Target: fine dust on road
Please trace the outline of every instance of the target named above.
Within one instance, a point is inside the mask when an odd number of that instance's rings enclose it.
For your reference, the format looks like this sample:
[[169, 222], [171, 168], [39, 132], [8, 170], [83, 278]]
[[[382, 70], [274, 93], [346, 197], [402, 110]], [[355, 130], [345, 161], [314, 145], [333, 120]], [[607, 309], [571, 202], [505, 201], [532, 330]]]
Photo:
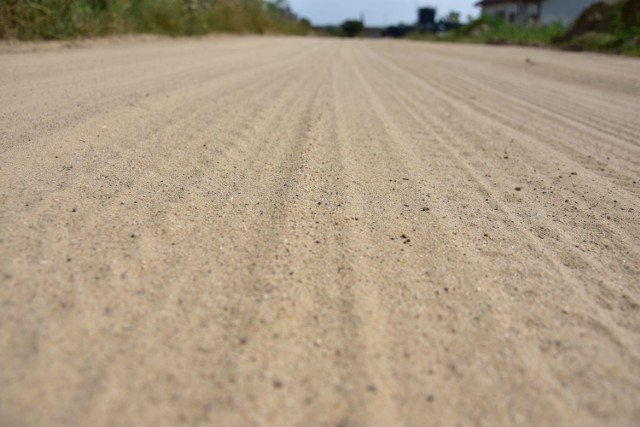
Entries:
[[640, 60], [530, 49], [380, 41], [281, 38], [225, 37], [194, 40], [160, 40], [0, 54], [0, 423], [4, 426], [274, 425], [278, 426], [573, 425], [638, 425], [640, 405]]

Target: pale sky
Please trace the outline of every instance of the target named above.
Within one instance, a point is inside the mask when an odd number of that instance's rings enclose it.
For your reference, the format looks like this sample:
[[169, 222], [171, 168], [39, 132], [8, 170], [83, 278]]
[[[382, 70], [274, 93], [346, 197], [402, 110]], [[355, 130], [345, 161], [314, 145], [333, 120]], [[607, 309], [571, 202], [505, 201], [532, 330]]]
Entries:
[[417, 22], [417, 8], [423, 6], [431, 6], [437, 9], [437, 20], [452, 10], [460, 12], [462, 20], [466, 20], [467, 15], [471, 14], [477, 16], [480, 9], [473, 6], [478, 0], [289, 0], [292, 9], [298, 16], [309, 18], [314, 25], [333, 24], [339, 24], [348, 19], [359, 19], [360, 15], [364, 13], [366, 25], [387, 25], [401, 23], [411, 24]]

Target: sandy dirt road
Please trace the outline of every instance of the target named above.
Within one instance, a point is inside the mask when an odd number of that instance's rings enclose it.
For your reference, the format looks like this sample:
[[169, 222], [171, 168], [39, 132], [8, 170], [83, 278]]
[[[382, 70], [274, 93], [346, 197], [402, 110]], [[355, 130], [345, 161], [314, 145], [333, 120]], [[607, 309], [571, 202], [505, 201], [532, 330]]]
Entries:
[[398, 42], [249, 37], [153, 41], [0, 55], [0, 426], [276, 425], [327, 426], [638, 425], [640, 414], [640, 60], [529, 49]]

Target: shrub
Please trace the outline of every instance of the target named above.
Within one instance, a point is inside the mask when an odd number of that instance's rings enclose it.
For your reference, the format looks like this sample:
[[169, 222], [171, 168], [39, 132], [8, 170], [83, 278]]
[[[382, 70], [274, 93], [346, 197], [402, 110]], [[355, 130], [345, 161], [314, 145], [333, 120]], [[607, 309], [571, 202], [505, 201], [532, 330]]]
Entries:
[[612, 4], [597, 3], [584, 10], [569, 30], [553, 39], [553, 43], [559, 47], [572, 50], [607, 52], [640, 56], [640, 0], [628, 0]]

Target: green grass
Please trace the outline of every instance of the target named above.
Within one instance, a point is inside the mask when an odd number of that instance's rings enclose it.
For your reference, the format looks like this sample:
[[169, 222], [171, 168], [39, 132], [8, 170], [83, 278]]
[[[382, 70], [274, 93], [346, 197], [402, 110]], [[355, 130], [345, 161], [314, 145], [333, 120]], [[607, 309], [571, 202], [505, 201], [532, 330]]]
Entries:
[[617, 53], [629, 56], [636, 56], [640, 57], [640, 36], [630, 37], [625, 37], [621, 35], [610, 34], [601, 32], [588, 32], [573, 37], [569, 40], [560, 44], [563, 49], [577, 51], [588, 51], [606, 53]]
[[549, 45], [554, 38], [564, 33], [565, 29], [562, 25], [557, 24], [545, 26], [530, 25], [522, 26], [518, 26], [495, 20], [485, 17], [483, 17], [471, 23], [464, 25], [460, 28], [440, 35], [434, 35], [414, 33], [410, 35], [410, 38], [418, 40], [430, 40], [454, 42], [497, 44], [530, 45], [535, 46]]
[[305, 34], [309, 29], [309, 23], [286, 18], [279, 7], [272, 3], [266, 3], [261, 0], [0, 0], [0, 38], [15, 38], [23, 40], [42, 39], [65, 39], [127, 33], [148, 33], [165, 34], [173, 36], [206, 34], [212, 32]]
[[521, 26], [513, 25], [486, 17], [482, 17], [453, 31], [439, 35], [413, 33], [411, 39], [455, 42], [544, 46], [551, 46], [566, 50], [587, 51], [621, 54], [631, 56], [640, 56], [640, 0], [626, 0], [612, 4], [597, 3], [588, 8], [576, 21], [572, 27], [567, 29], [558, 24], [545, 26], [531, 25]]

